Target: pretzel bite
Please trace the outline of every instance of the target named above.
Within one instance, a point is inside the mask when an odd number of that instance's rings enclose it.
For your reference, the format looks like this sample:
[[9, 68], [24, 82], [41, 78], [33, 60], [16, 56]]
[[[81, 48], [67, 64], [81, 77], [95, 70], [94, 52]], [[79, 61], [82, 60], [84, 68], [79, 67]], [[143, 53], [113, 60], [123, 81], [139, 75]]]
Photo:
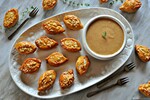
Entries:
[[10, 28], [14, 26], [17, 22], [19, 18], [18, 10], [14, 8], [13, 8], [9, 10], [8, 10], [5, 15], [3, 23], [3, 26], [6, 28]]
[[45, 50], [50, 49], [58, 45], [58, 42], [46, 36], [43, 36], [39, 38], [35, 41], [36, 46], [40, 49]]
[[69, 70], [64, 72], [60, 75], [59, 82], [60, 86], [62, 89], [69, 88], [71, 85], [72, 87], [72, 85], [74, 82], [74, 74], [72, 69]]
[[15, 48], [20, 54], [30, 54], [35, 52], [36, 48], [36, 46], [30, 42], [24, 41], [16, 43]]
[[72, 30], [79, 30], [83, 28], [83, 26], [80, 20], [77, 16], [73, 15], [66, 15], [63, 20], [67, 28], [71, 29]]
[[101, 5], [103, 3], [107, 3], [109, 1], [107, 0], [100, 0]]
[[63, 38], [61, 41], [61, 46], [68, 51], [72, 52], [76, 52], [81, 50], [81, 45], [79, 41], [73, 38]]
[[53, 9], [56, 5], [57, 4], [57, 0], [43, 0], [42, 2], [42, 6], [44, 10], [49, 10]]
[[64, 63], [69, 59], [67, 58], [62, 54], [58, 52], [55, 52], [51, 54], [46, 58], [46, 60], [51, 66], [55, 66], [56, 67], [63, 64]]
[[140, 45], [136, 45], [135, 48], [135, 50], [137, 54], [141, 61], [146, 62], [150, 61], [150, 49], [148, 47]]
[[150, 80], [149, 82], [145, 84], [141, 84], [138, 88], [138, 89], [141, 93], [147, 97], [150, 97]]
[[119, 9], [124, 12], [130, 13], [134, 13], [135, 12], [140, 8], [142, 4], [140, 0], [125, 0], [125, 2], [121, 5]]
[[55, 20], [50, 20], [44, 23], [43, 24], [43, 28], [46, 32], [48, 34], [54, 35], [59, 34], [64, 32], [65, 30], [60, 23], [61, 22], [59, 22]]
[[45, 72], [40, 76], [38, 83], [38, 91], [40, 92], [48, 90], [52, 87], [55, 81], [56, 77], [56, 72], [53, 70], [49, 70]]
[[76, 64], [76, 69], [80, 76], [81, 75], [82, 75], [86, 73], [90, 65], [90, 62], [87, 56], [81, 56], [77, 59]]
[[36, 58], [27, 58], [19, 68], [19, 70], [23, 72], [24, 74], [31, 73], [38, 71], [41, 65], [41, 60]]

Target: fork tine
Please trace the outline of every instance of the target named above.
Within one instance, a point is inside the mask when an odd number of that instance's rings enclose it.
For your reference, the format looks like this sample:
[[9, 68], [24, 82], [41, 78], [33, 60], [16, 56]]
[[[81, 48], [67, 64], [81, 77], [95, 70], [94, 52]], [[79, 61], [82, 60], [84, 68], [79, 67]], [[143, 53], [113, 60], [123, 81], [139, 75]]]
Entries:
[[129, 66], [134, 63], [132, 62], [128, 64], [125, 66]]
[[129, 66], [128, 67], [129, 69], [133, 69], [135, 66], [135, 64], [133, 63]]
[[30, 13], [34, 13], [38, 8], [36, 7], [32, 10], [34, 11]]
[[34, 11], [37, 11], [39, 9], [36, 7], [35, 6], [36, 10]]
[[129, 82], [129, 80], [125, 80], [127, 81], [122, 81], [122, 85], [123, 85]]
[[37, 11], [36, 9], [35, 14], [37, 14], [39, 10], [37, 7]]
[[129, 66], [131, 66], [135, 64], [133, 62], [128, 65]]
[[122, 80], [122, 82], [130, 81], [128, 80], [130, 79], [126, 79]]
[[129, 82], [129, 80], [125, 80], [120, 82], [121, 84], [122, 85], [128, 82]]
[[123, 84], [127, 82], [129, 82], [129, 78], [127, 77], [120, 79], [121, 84]]
[[125, 83], [129, 82], [129, 78], [127, 77], [123, 78], [122, 78], [117, 81], [117, 84], [122, 85], [127, 84]]
[[35, 17], [39, 10], [36, 6], [33, 11], [30, 11], [32, 12], [28, 15], [31, 17]]
[[125, 79], [128, 79], [128, 77], [125, 77], [120, 79], [121, 81]]
[[136, 67], [134, 65], [130, 67], [129, 70], [133, 69], [134, 68]]
[[30, 14], [34, 12], [35, 11], [37, 7], [35, 7], [30, 13]]
[[120, 81], [123, 82], [130, 80], [127, 78], [122, 80]]
[[33, 12], [33, 16], [34, 16], [38, 13], [39, 9], [38, 8]]
[[133, 63], [130, 63], [124, 67], [124, 70], [128, 72], [134, 68], [135, 66], [136, 65], [132, 62]]
[[127, 79], [121, 80], [123, 82], [129, 81], [128, 77]]

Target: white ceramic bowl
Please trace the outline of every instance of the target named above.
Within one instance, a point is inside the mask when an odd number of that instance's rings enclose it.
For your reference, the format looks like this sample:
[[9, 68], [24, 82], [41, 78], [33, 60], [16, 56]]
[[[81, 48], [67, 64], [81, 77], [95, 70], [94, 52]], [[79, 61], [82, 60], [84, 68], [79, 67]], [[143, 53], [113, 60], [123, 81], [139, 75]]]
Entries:
[[[97, 59], [104, 60], [108, 60], [113, 58], [119, 54], [120, 53], [122, 53], [120, 52], [124, 49], [126, 42], [126, 33], [127, 35], [124, 24], [118, 19], [117, 18], [110, 15], [100, 15], [95, 17], [94, 17], [88, 21], [84, 28], [82, 36], [82, 41], [84, 45], [83, 45], [86, 51], [93, 57]], [[96, 20], [101, 19], [102, 18], [107, 18], [112, 20], [119, 24], [123, 31], [124, 35], [124, 40], [122, 45], [120, 49], [114, 53], [109, 55], [102, 55], [98, 54], [91, 50], [87, 43], [86, 38], [87, 31], [90, 25]]]

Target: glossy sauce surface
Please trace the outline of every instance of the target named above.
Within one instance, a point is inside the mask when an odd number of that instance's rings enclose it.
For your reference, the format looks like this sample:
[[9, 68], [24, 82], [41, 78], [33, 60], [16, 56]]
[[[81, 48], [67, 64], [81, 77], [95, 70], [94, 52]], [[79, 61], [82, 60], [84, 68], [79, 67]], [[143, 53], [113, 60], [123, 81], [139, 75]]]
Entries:
[[89, 27], [87, 31], [86, 39], [89, 47], [90, 47], [91, 50], [98, 54], [105, 55], [113, 54], [114, 53], [118, 51], [121, 47], [123, 43], [124, 39], [124, 34], [122, 29], [119, 24], [112, 20], [111, 19], [103, 18], [104, 19], [99, 19], [93, 22]]

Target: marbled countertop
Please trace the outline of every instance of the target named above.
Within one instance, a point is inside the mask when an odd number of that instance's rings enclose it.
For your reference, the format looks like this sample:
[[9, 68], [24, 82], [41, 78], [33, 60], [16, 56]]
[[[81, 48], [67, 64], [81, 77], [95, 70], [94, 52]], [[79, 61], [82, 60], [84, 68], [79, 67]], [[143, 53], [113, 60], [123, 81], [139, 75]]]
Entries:
[[[56, 6], [53, 10], [48, 11], [44, 11], [42, 8], [42, 0], [0, 0], [0, 32], [0, 72], [0, 100], [39, 100], [25, 93], [16, 86], [12, 79], [10, 75], [9, 69], [8, 58], [11, 47], [14, 42], [19, 34], [20, 34], [28, 28], [34, 24], [44, 19], [56, 14], [77, 9], [95, 7], [104, 7], [112, 9], [120, 13], [121, 14], [128, 20], [132, 27], [134, 32], [135, 40], [135, 44], [139, 44], [144, 45], [150, 47], [150, 38], [149, 40], [150, 34], [150, 22], [149, 24], [150, 16], [149, 10], [150, 8], [150, 0], [141, 0], [142, 4], [142, 6], [136, 13], [132, 14], [123, 13], [118, 9], [121, 4], [121, 2], [120, 1], [116, 2], [112, 5], [108, 4], [111, 2], [109, 2], [105, 4], [100, 4], [98, 0], [58, 0], [58, 2]], [[89, 91], [95, 90], [97, 88], [96, 85], [94, 85], [88, 88], [78, 92], [62, 97], [56, 98], [51, 100], [101, 100], [145, 100], [149, 99], [145, 97], [138, 92], [138, 88], [139, 84], [145, 83], [150, 80], [150, 63], [144, 63], [140, 61], [135, 53], [133, 52], [129, 59], [127, 63], [132, 61], [136, 64], [136, 68], [130, 72], [118, 76], [112, 80], [109, 84], [116, 81], [118, 78], [122, 77], [127, 76], [130, 78], [130, 82], [126, 85], [125, 86], [112, 88], [102, 92], [90, 98], [87, 98], [86, 95]], [[18, 8], [20, 16], [19, 21], [17, 25], [11, 29], [8, 30], [4, 29], [3, 24], [3, 18], [6, 11], [11, 8]], [[32, 8], [32, 6], [37, 6], [40, 10], [36, 17], [25, 24], [15, 37], [10, 41], [7, 38], [10, 33], [27, 17], [28, 13]], [[79, 5], [73, 4], [74, 3], [69, 4], [69, 1], [75, 1], [75, 3], [79, 3]], [[67, 3], [63, 2], [67, 1]]]

